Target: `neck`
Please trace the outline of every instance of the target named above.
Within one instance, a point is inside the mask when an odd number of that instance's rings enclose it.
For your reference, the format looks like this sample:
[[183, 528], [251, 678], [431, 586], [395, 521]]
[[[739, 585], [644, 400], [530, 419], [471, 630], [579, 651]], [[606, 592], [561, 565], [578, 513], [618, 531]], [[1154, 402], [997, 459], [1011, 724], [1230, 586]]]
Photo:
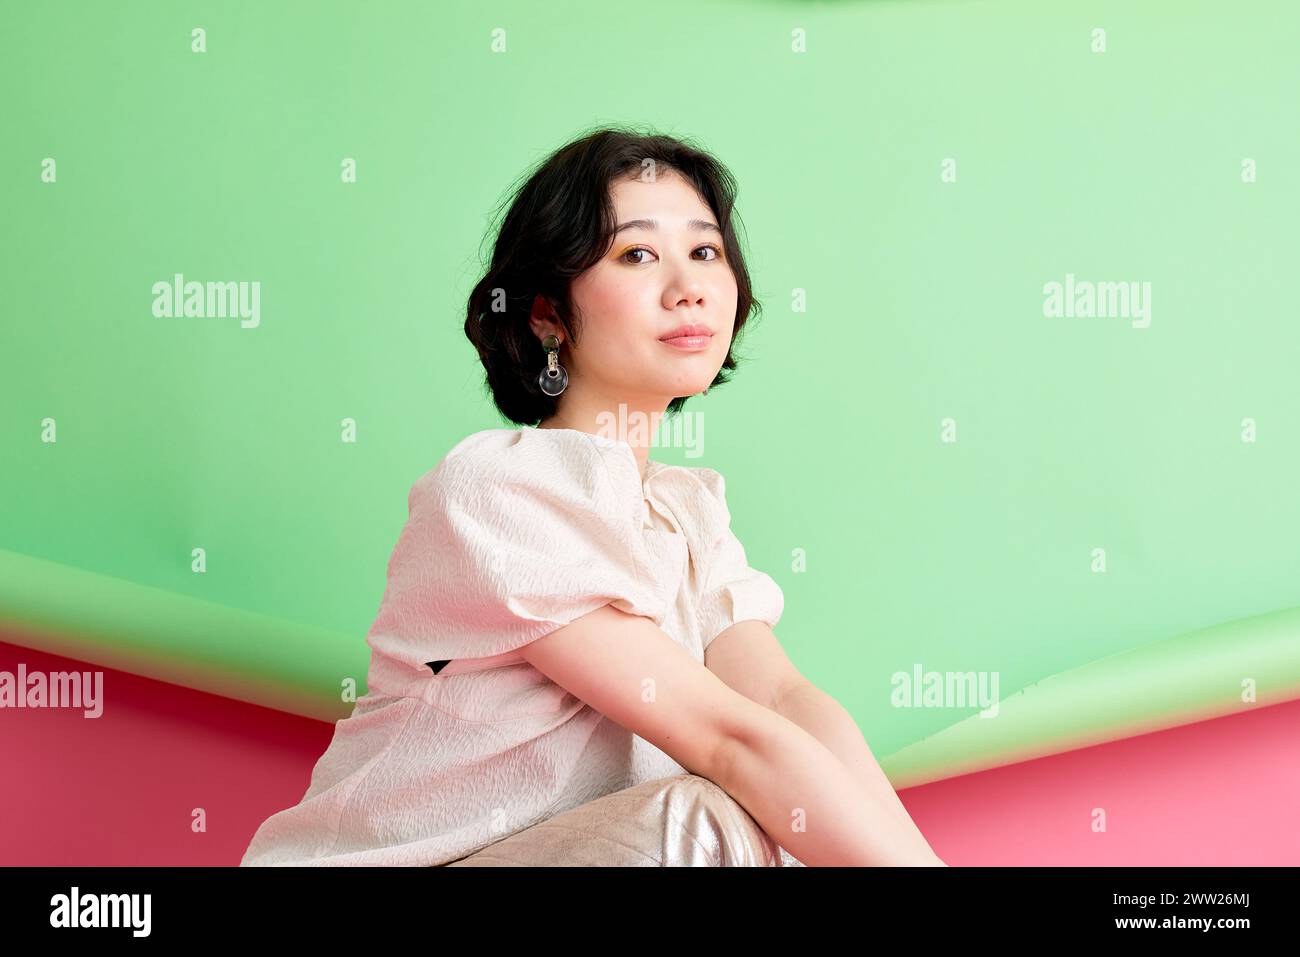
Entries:
[[617, 413], [606, 409], [586, 408], [567, 402], [563, 410], [538, 424], [537, 428], [566, 428], [598, 435], [624, 442], [632, 448], [643, 481], [646, 476], [649, 460], [649, 451], [666, 407], [648, 408], [631, 407], [626, 403], [619, 403]]

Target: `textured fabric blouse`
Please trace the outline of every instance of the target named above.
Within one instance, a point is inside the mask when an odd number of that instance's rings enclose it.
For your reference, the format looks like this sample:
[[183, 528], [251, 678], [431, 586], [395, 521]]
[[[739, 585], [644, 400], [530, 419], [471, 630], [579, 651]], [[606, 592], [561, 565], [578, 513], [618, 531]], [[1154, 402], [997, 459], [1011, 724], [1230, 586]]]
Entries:
[[702, 663], [707, 644], [737, 620], [759, 619], [775, 627], [783, 611], [783, 592], [770, 576], [749, 566], [744, 549], [731, 530], [723, 477], [713, 469], [648, 462], [644, 481], [631, 446], [619, 440], [571, 429], [499, 428], [467, 436], [410, 488], [408, 515], [389, 562], [386, 589], [366, 641], [371, 650], [366, 693], [336, 728], [300, 802], [267, 818], [256, 832], [240, 865], [439, 865], [465, 856], [496, 840], [613, 791], [687, 771], [662, 750], [603, 716], [522, 659], [519, 648], [606, 604], [650, 619]]

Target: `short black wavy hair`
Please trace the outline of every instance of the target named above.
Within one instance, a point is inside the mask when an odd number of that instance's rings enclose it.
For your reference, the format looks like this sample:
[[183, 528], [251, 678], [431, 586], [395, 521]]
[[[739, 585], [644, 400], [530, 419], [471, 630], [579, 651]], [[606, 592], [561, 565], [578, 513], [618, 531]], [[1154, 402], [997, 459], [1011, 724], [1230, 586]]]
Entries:
[[[728, 381], [736, 367], [735, 344], [750, 315], [762, 312], [755, 298], [735, 227], [741, 224], [735, 209], [736, 185], [733, 176], [717, 159], [689, 141], [625, 127], [603, 127], [583, 134], [545, 157], [501, 205], [509, 207], [497, 232], [490, 264], [469, 295], [464, 331], [477, 350], [486, 372], [485, 385], [502, 416], [519, 425], [535, 425], [555, 414], [559, 399], [542, 393], [536, 379], [546, 363], [545, 352], [530, 324], [533, 303], [539, 295], [549, 302], [565, 335], [559, 356], [562, 365], [569, 340], [580, 341], [580, 331], [570, 294], [572, 280], [600, 260], [612, 243], [617, 223], [609, 187], [620, 177], [637, 177], [651, 160], [656, 174], [674, 170], [692, 185], [717, 218], [722, 231], [724, 252], [737, 282], [737, 305], [731, 349], [709, 389]], [[667, 416], [678, 414], [689, 397], [676, 397], [667, 406]]]

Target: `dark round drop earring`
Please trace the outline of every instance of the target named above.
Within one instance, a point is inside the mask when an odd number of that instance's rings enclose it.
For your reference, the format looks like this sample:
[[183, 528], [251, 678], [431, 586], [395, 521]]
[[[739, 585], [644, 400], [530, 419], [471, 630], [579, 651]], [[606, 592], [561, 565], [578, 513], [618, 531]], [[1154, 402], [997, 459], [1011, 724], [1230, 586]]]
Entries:
[[553, 333], [545, 337], [542, 342], [543, 347], [547, 352], [547, 366], [539, 373], [538, 380], [539, 387], [544, 394], [554, 397], [560, 395], [568, 385], [568, 373], [558, 361], [558, 349], [561, 341]]

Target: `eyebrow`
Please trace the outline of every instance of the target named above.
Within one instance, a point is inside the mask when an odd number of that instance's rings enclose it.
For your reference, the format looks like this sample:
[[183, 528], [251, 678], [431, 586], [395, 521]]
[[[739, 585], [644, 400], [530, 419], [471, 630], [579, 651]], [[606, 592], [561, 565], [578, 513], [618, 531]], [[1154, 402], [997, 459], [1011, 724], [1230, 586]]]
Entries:
[[[616, 234], [628, 229], [643, 229], [651, 231], [657, 230], [658, 222], [654, 219], [637, 219], [620, 224], [615, 231]], [[687, 222], [688, 227], [700, 231], [712, 231], [721, 234], [721, 230], [714, 222], [697, 219], [693, 219]]]

